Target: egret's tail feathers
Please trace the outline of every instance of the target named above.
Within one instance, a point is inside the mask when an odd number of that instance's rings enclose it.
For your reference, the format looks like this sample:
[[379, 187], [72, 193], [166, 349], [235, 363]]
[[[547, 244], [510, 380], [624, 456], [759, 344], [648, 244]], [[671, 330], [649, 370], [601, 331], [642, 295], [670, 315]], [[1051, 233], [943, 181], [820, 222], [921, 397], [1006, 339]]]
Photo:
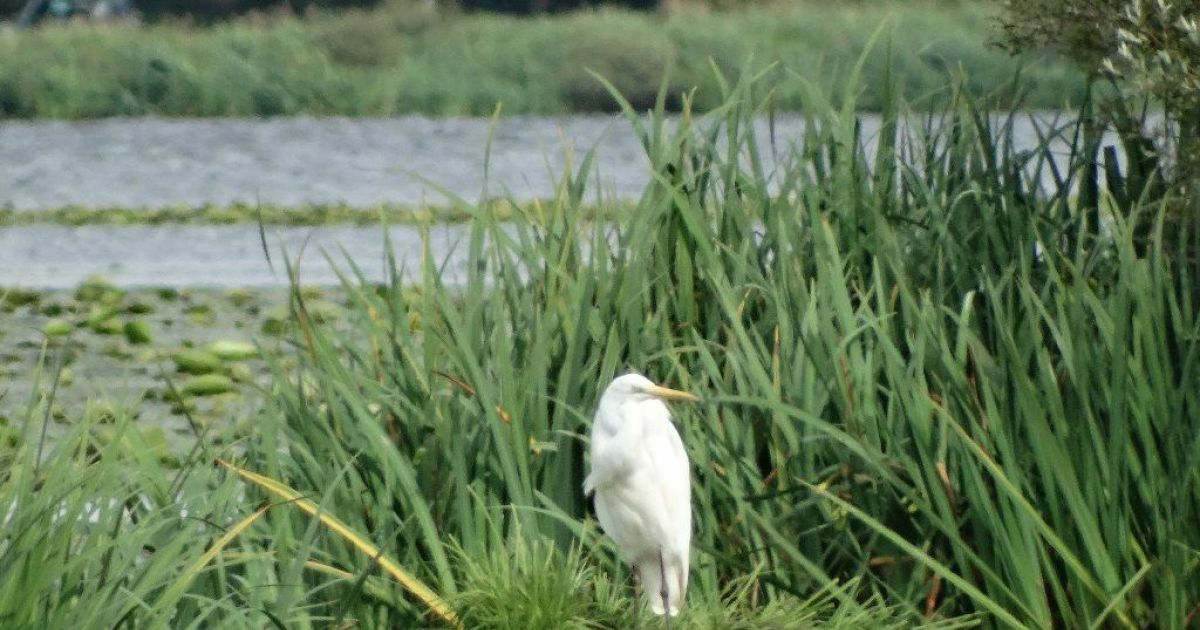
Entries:
[[583, 489], [585, 496], [591, 496], [594, 492], [596, 488], [596, 483], [594, 474], [588, 474], [584, 480]]
[[[673, 617], [678, 615], [683, 603], [687, 580], [686, 570], [677, 560], [667, 557], [665, 571], [660, 566], [658, 556], [652, 559], [641, 562], [636, 565], [642, 591], [652, 612], [657, 615], [665, 615], [669, 607], [669, 614]], [[665, 573], [667, 580], [667, 589], [666, 606], [664, 606], [662, 577]]]

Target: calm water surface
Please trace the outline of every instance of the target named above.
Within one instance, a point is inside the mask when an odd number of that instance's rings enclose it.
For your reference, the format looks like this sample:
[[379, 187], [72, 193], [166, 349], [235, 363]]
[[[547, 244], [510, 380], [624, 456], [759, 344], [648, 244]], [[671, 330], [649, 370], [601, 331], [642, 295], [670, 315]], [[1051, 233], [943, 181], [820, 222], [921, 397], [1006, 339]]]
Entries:
[[[33, 225], [27, 227], [0, 229], [0, 286], [46, 289], [70, 289], [89, 276], [100, 275], [119, 286], [228, 287], [254, 288], [287, 285], [285, 258], [299, 266], [302, 284], [335, 285], [339, 283], [334, 267], [347, 271], [351, 260], [371, 282], [386, 279], [386, 261], [383, 231], [378, 227], [267, 227], [266, 242], [271, 255], [269, 260], [257, 227], [244, 225], [84, 226]], [[443, 279], [453, 284], [462, 268], [462, 257], [456, 254], [467, 227], [458, 224], [433, 227], [429, 232], [430, 248], [443, 266]], [[390, 227], [389, 236], [398, 267], [404, 269], [412, 280], [419, 276], [422, 252], [420, 231], [410, 226]]]
[[[570, 116], [558, 118], [516, 117], [502, 120], [493, 127], [487, 119], [434, 119], [418, 117], [387, 119], [289, 118], [254, 120], [113, 119], [81, 122], [23, 121], [0, 123], [0, 206], [31, 212], [68, 205], [135, 208], [259, 201], [286, 206], [342, 202], [354, 205], [443, 203], [447, 193], [471, 200], [500, 195], [528, 198], [552, 195], [557, 177], [595, 146], [598, 154], [590, 177], [592, 193], [636, 198], [647, 184], [647, 160], [627, 121], [615, 116]], [[232, 226], [82, 227], [37, 226], [0, 229], [0, 286], [49, 288], [73, 286], [88, 275], [103, 274], [122, 285], [257, 286], [285, 284], [286, 278], [268, 265], [255, 225]], [[328, 284], [337, 280], [319, 251], [342, 249], [375, 280], [382, 274], [383, 240], [379, 228], [329, 227], [270, 230], [270, 246], [295, 253], [306, 240], [305, 282]], [[781, 117], [772, 125], [759, 120], [760, 146], [784, 150], [803, 136], [804, 126], [798, 117]], [[398, 259], [411, 262], [420, 250], [416, 231], [398, 226], [391, 235]], [[448, 226], [435, 231], [431, 246], [437, 259], [450, 258], [462, 227]], [[1015, 127], [1017, 150], [1036, 147], [1036, 128], [1027, 117]], [[879, 117], [866, 115], [860, 120], [869, 151], [880, 127]], [[1055, 115], [1037, 114], [1044, 123]]]
[[284, 205], [343, 202], [356, 205], [386, 203], [414, 204], [445, 199], [441, 189], [473, 200], [480, 195], [485, 179], [485, 149], [492, 134], [488, 173], [491, 194], [511, 193], [519, 198], [549, 195], [570, 151], [581, 154], [602, 141], [599, 180], [620, 194], [636, 194], [645, 183], [645, 160], [641, 147], [622, 119], [606, 116], [573, 116], [562, 118], [511, 118], [500, 121], [492, 131], [489, 119], [407, 117], [391, 119], [300, 118], [195, 120], [139, 118], [76, 122], [46, 121], [0, 123], [0, 205], [28, 211], [74, 204], [97, 207], [129, 207], [267, 202]]
[[[645, 153], [627, 121], [619, 116], [580, 115], [561, 117], [514, 117], [500, 120], [493, 128], [489, 119], [404, 117], [388, 119], [307, 118], [245, 119], [173, 119], [133, 118], [78, 122], [50, 121], [0, 121], [0, 205], [26, 211], [72, 205], [133, 208], [263, 201], [288, 206], [308, 203], [413, 204], [444, 201], [446, 191], [472, 200], [480, 197], [486, 179], [490, 196], [510, 193], [517, 198], [548, 196], [568, 163], [579, 165], [585, 152], [597, 147], [596, 169], [591, 178], [604, 192], [637, 197], [647, 182]], [[765, 118], [757, 122], [760, 147], [784, 149], [803, 136], [804, 122], [797, 116], [779, 116], [771, 126]], [[1038, 141], [1032, 117], [1047, 125], [1057, 114], [1041, 113], [1017, 120], [1015, 138], [1018, 150], [1035, 147]], [[879, 132], [879, 116], [861, 115], [862, 135], [870, 141]]]

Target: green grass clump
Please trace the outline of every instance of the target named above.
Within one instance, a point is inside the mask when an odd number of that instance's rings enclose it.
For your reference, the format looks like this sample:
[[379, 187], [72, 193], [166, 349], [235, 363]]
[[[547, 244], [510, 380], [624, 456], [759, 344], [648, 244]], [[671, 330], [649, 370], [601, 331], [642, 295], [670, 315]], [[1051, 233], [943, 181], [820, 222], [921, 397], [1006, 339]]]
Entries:
[[[252, 429], [232, 449], [214, 454], [202, 439], [171, 484], [138, 458], [140, 477], [88, 476], [77, 498], [117, 491], [125, 499], [147, 493], [197, 505], [210, 527], [184, 540], [146, 542], [158, 529], [192, 526], [163, 510], [98, 530], [45, 517], [89, 460], [81, 456], [42, 479], [28, 454], [0, 484], [0, 512], [21, 505], [22, 531], [50, 531], [48, 542], [0, 531], [0, 578], [0, 619], [75, 622], [85, 609], [109, 626], [126, 615], [138, 625], [178, 619], [223, 626], [499, 626], [520, 618], [547, 625], [622, 627], [635, 601], [621, 585], [626, 574], [581, 492], [590, 415], [604, 385], [628, 366], [703, 396], [707, 403], [677, 410], [694, 480], [694, 569], [680, 628], [794, 627], [1189, 628], [1200, 596], [1200, 323], [1196, 316], [1199, 229], [1162, 230], [1163, 205], [1132, 193], [1138, 180], [1115, 163], [1094, 168], [1104, 150], [1087, 121], [1041, 128], [1047, 141], [1033, 152], [1013, 150], [1013, 114], [993, 120], [961, 94], [921, 125], [900, 99], [887, 101], [880, 136], [862, 138], [852, 94], [833, 107], [818, 86], [778, 85], [807, 95], [810, 134], [770, 143], [747, 131], [769, 108], [770, 75], [727, 81], [721, 108], [668, 120], [661, 102], [649, 118], [627, 111], [648, 155], [654, 177], [633, 211], [614, 221], [594, 221], [583, 211], [590, 156], [550, 203], [521, 205], [506, 223], [476, 206], [453, 282], [428, 255], [414, 287], [392, 261], [388, 283], [372, 285], [349, 263], [344, 269], [344, 306], [334, 320], [315, 317], [319, 293], [295, 285], [282, 330], [296, 355], [268, 358], [272, 374]], [[99, 577], [109, 548], [120, 554], [121, 589]], [[150, 449], [128, 449], [102, 458], [126, 460]], [[75, 559], [61, 550], [82, 541], [88, 552]]]
[[[767, 107], [750, 81], [729, 87], [724, 108], [706, 118], [683, 117], [678, 127], [629, 113], [655, 169], [655, 180], [628, 218], [593, 224], [580, 214], [586, 177], [571, 178], [556, 201], [502, 225], [481, 211], [473, 224], [461, 286], [445, 284], [431, 259], [416, 293], [401, 286], [399, 269], [385, 287], [367, 287], [348, 269], [351, 331], [308, 325], [303, 298], [294, 304], [304, 378], [285, 380], [273, 400], [287, 423], [291, 457], [251, 459], [248, 465], [327, 493], [331, 512], [373, 521], [394, 513], [395, 557], [421, 559], [430, 586], [453, 601], [459, 591], [447, 538], [477, 556], [492, 553], [513, 531], [588, 544], [611, 575], [619, 572], [580, 492], [589, 413], [606, 381], [632, 364], [664, 382], [702, 394], [711, 404], [678, 412], [695, 471], [696, 555], [689, 605], [704, 610], [730, 582], [755, 573], [762, 602], [782, 601], [857, 578], [863, 586], [838, 605], [864, 607], [878, 596], [908, 622], [979, 614], [997, 627], [1186, 626], [1197, 596], [1198, 448], [1195, 396], [1200, 392], [1194, 258], [1180, 257], [1198, 237], [1189, 231], [1138, 238], [1132, 217], [1158, 211], [1135, 196], [1076, 198], [1074, 184], [1106, 190], [1089, 164], [1098, 149], [1085, 130], [1044, 128], [1047, 142], [1039, 151], [1016, 153], [1010, 136], [1015, 115], [993, 122], [965, 98], [936, 115], [941, 124], [900, 129], [899, 101], [889, 107], [876, 158], [869, 158], [850, 100], [834, 109], [812, 88], [811, 132], [768, 162], [768, 147], [746, 131]], [[1069, 163], [1052, 162], [1051, 138], [1066, 138]], [[1042, 177], [1059, 178], [1062, 191], [1047, 194]]]
[[[219, 480], [204, 467], [189, 466], [185, 474], [174, 470], [160, 438], [133, 425], [126, 411], [118, 409], [73, 426], [69, 433], [48, 444], [41, 433], [49, 398], [33, 399], [25, 417], [14, 420], [16, 428], [0, 427], [12, 440], [0, 440], [0, 509], [5, 523], [0, 535], [0, 619], [6, 628], [72, 627], [83, 628], [116, 627], [148, 619], [206, 619], [204, 594], [196, 590], [190, 600], [164, 605], [161, 596], [167, 588], [196, 577], [186, 569], [239, 513], [238, 487]], [[248, 612], [228, 615], [246, 620], [261, 616]], [[219, 587], [209, 597], [221, 597]]]
[[[879, 56], [866, 64], [858, 105], [865, 109], [882, 109], [888, 97], [879, 90], [888, 71], [900, 79], [898, 89], [909, 98], [945, 98], [946, 77], [965, 72], [968, 91], [979, 97], [1004, 84], [1023, 63], [1030, 106], [1057, 109], [1082, 100], [1083, 76], [1049, 52], [1018, 60], [993, 47], [988, 8], [978, 3], [805, 3], [727, 13], [682, 12], [666, 14], [601, 11], [532, 18], [482, 14], [441, 14], [402, 7], [314, 16], [310, 19], [253, 17], [206, 28], [167, 23], [134, 28], [82, 26], [44, 28], [0, 38], [0, 118], [84, 118], [107, 116], [265, 116], [298, 115], [390, 116], [399, 114], [488, 115], [501, 103], [508, 114], [540, 114], [616, 110], [616, 102], [590, 77], [589, 70], [609, 77], [635, 107], [650, 107], [663, 74], [670, 70], [672, 107], [680, 106], [678, 94], [696, 87], [696, 109], [708, 109], [722, 102], [722, 92], [709, 69], [710, 60], [727, 73], [740, 69], [751, 55], [757, 63], [776, 62], [776, 77], [798, 73], [837, 91], [881, 22], [891, 20], [891, 61]], [[773, 104], [784, 111], [801, 109], [803, 95], [787, 82], [780, 82]]]
[[498, 549], [481, 559], [459, 550], [457, 560], [461, 567], [463, 588], [452, 605], [460, 612], [464, 626], [474, 628], [526, 628], [533, 630], [612, 628], [626, 625], [631, 619], [629, 602], [621, 596], [621, 587], [608, 576], [586, 563], [578, 547], [562, 553], [550, 541], [530, 541], [518, 536], [510, 547]]
[[[316, 204], [297, 206], [234, 203], [230, 205], [174, 206], [146, 208], [68, 206], [36, 211], [20, 211], [9, 208], [0, 208], [0, 228], [46, 224], [71, 225], [220, 225], [261, 223], [265, 225], [296, 226], [349, 225], [374, 226], [384, 222], [391, 224], [415, 224], [465, 222], [473, 216], [468, 209], [451, 204], [414, 206], [385, 204], [372, 207], [353, 206], [345, 204]], [[499, 221], [512, 217], [513, 205], [509, 200], [499, 199], [487, 204], [488, 209]], [[595, 207], [589, 209], [597, 218], [629, 210], [629, 204], [614, 203], [601, 208]], [[15, 304], [15, 297], [2, 305]]]
[[[635, 605], [642, 624], [653, 628], [662, 624], [644, 607], [641, 599], [630, 601], [630, 585], [620, 583], [588, 561], [580, 548], [574, 545], [564, 552], [547, 540], [531, 540], [520, 536], [480, 557], [456, 549], [453, 556], [463, 588], [453, 603], [465, 628], [523, 628], [529, 630], [635, 628]], [[857, 584], [817, 592], [804, 599], [787, 596], [766, 603], [758, 602], [756, 575], [728, 585], [719, 597], [691, 603], [685, 614], [674, 620], [672, 627], [682, 630], [754, 630], [764, 628], [779, 630], [855, 630], [866, 627], [881, 630], [896, 630], [916, 628], [943, 629], [976, 626], [974, 619], [964, 619], [946, 623], [917, 623], [878, 600], [863, 607], [837, 605], [840, 598], [852, 597]]]

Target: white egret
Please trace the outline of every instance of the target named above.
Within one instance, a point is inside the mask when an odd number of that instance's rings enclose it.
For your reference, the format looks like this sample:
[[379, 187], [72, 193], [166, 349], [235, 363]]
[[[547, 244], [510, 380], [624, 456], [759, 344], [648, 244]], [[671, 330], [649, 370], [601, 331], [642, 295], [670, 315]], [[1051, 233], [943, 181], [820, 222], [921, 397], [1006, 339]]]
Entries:
[[691, 529], [690, 473], [687, 455], [664, 400], [699, 401], [693, 394], [659, 386], [640, 374], [631, 373], [616, 378], [606, 389], [601, 397], [591, 431], [591, 470], [584, 483], [584, 494], [594, 494], [595, 511], [602, 529], [614, 541], [624, 561], [633, 567], [653, 611], [660, 615], [667, 614], [666, 622], [679, 613], [687, 587]]

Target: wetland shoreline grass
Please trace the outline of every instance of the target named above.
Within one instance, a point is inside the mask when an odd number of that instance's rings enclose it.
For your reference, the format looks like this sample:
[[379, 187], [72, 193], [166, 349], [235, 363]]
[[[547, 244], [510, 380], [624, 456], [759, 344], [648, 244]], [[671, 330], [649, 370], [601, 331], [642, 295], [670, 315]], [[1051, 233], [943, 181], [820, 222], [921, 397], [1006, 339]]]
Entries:
[[[623, 574], [580, 492], [588, 417], [605, 382], [630, 364], [709, 401], [679, 413], [696, 483], [693, 586], [679, 628], [1044, 627], [1189, 628], [1200, 604], [1200, 325], [1196, 289], [1198, 229], [1162, 230], [1162, 206], [1127, 192], [1136, 180], [1113, 164], [1105, 178], [1094, 167], [1103, 149], [1079, 122], [1046, 131], [1046, 145], [1020, 153], [965, 94], [944, 107], [945, 123], [913, 142], [889, 142], [868, 158], [851, 97], [834, 106], [803, 82], [816, 130], [771, 166], [748, 127], [770, 105], [759, 98], [771, 78], [721, 79], [724, 106], [668, 126], [662, 106], [647, 120], [628, 112], [651, 163], [653, 180], [633, 210], [604, 230], [582, 230], [589, 157], [538, 212], [518, 204], [505, 224], [474, 208], [463, 285], [443, 284], [436, 260], [426, 260], [415, 286], [393, 265], [388, 283], [368, 284], [352, 265], [344, 266], [346, 311], [335, 322], [320, 319], [312, 296], [295, 288], [287, 308], [294, 365], [266, 353], [270, 377], [251, 433], [233, 442], [199, 440], [170, 473], [117, 440], [94, 444], [85, 425], [39, 458], [39, 430], [52, 386], [35, 386], [0, 450], [0, 514], [10, 514], [0, 538], [0, 622], [15, 626], [221, 625], [225, 627], [430, 626], [502, 627], [518, 618], [532, 628], [626, 627], [631, 599], [619, 586]], [[1055, 136], [1066, 139], [1069, 165], [1054, 172], [1066, 192], [1079, 185], [1098, 193], [1079, 199], [1041, 189]], [[906, 109], [897, 99], [885, 107], [885, 129]]]
[[[381, 225], [418, 225], [434, 223], [465, 223], [477, 215], [477, 207], [465, 204], [382, 204], [371, 206], [358, 206], [346, 204], [308, 204], [299, 206], [235, 203], [226, 205], [177, 206], [141, 208], [68, 206], [41, 210], [16, 210], [0, 208], [0, 228], [50, 224], [74, 226], [95, 225], [206, 225], [259, 224], [276, 226]], [[634, 208], [636, 203], [616, 201], [602, 205], [594, 204], [584, 208], [583, 214], [594, 219], [615, 217]], [[496, 199], [481, 205], [494, 219], [502, 221], [511, 219], [517, 211], [515, 201]], [[550, 202], [545, 199], [522, 201], [518, 204], [526, 207]]]
[[[1062, 59], [1045, 51], [1017, 60], [992, 46], [990, 14], [982, 2], [800, 3], [787, 8], [720, 13], [659, 14], [603, 11], [524, 19], [498, 15], [440, 13], [400, 7], [298, 18], [283, 16], [254, 16], [206, 28], [168, 22], [134, 28], [103, 26], [50, 27], [0, 36], [0, 118], [87, 118], [148, 115], [185, 117], [317, 115], [389, 116], [407, 113], [487, 116], [502, 102], [505, 113], [538, 115], [615, 110], [617, 106], [588, 70], [610, 77], [637, 107], [651, 106], [664, 71], [670, 70], [672, 107], [679, 107], [678, 95], [694, 87], [696, 110], [713, 108], [721, 102], [721, 87], [711, 79], [710, 62], [730, 74], [742, 68], [750, 57], [758, 64], [775, 62], [778, 79], [796, 73], [819, 82], [828, 93], [841, 94], [846, 76], [884, 19], [890, 19], [890, 60], [872, 56], [855, 102], [861, 109], [881, 110], [889, 97], [878, 90], [892, 71], [899, 91], [909, 100], [931, 106], [946, 98], [947, 79], [966, 73], [966, 89], [978, 98], [1007, 87], [1020, 66], [1028, 106], [1055, 110], [1080, 103], [1086, 90], [1083, 76]], [[780, 110], [800, 110], [802, 96], [791, 81], [779, 81], [771, 101]]]

